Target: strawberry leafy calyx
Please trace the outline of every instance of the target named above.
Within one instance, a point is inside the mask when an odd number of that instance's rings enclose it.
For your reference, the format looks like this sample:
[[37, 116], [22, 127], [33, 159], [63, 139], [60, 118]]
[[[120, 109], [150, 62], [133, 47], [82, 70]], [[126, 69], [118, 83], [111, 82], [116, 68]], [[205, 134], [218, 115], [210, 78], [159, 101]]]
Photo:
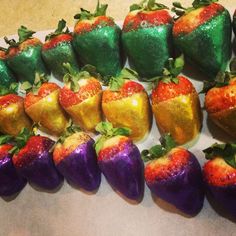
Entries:
[[153, 11], [165, 9], [168, 9], [168, 7], [162, 4], [158, 3], [157, 4], [155, 0], [143, 0], [142, 2], [138, 4], [134, 4], [130, 6], [130, 12], [137, 10], [149, 11]]
[[37, 95], [39, 89], [42, 85], [43, 83], [48, 82], [49, 78], [49, 77], [44, 74], [39, 74], [37, 71], [35, 74], [35, 79], [33, 84], [29, 83], [31, 82], [26, 81], [21, 84], [20, 88], [21, 92], [25, 91], [27, 93], [31, 92], [35, 95]]
[[140, 77], [137, 72], [129, 68], [124, 68], [117, 77], [109, 76], [105, 77], [105, 79], [103, 81], [104, 85], [108, 85], [111, 91], [119, 91], [122, 86], [123, 86], [126, 80], [139, 80], [140, 78]]
[[194, 0], [192, 4], [192, 7], [188, 7], [188, 8], [183, 7], [181, 3], [179, 2], [173, 2], [172, 5], [173, 3], [173, 8], [170, 10], [175, 13], [176, 13], [177, 16], [181, 16], [185, 14], [187, 14], [193, 10], [197, 9], [201, 7], [207, 6], [215, 2], [218, 2], [218, 0]]
[[94, 12], [95, 13], [92, 13], [89, 11], [82, 8], [81, 9], [80, 8], [81, 12], [75, 15], [74, 18], [75, 19], [79, 21], [86, 20], [90, 20], [96, 17], [100, 16], [104, 16], [106, 15], [106, 11], [108, 6], [108, 4], [101, 4], [101, 6], [99, 1], [98, 0], [96, 8]]
[[10, 94], [18, 94], [18, 92], [19, 84], [15, 82], [11, 83], [9, 87], [1, 85], [0, 86], [0, 96], [2, 96]]
[[101, 75], [97, 72], [95, 67], [91, 65], [85, 65], [82, 69], [81, 67], [81, 71], [79, 72], [73, 68], [72, 67], [69, 63], [63, 63], [63, 66], [66, 73], [63, 78], [64, 83], [74, 92], [78, 92], [80, 88], [78, 81], [82, 79], [88, 79], [95, 78], [99, 80], [102, 80]]
[[66, 28], [66, 21], [63, 19], [61, 19], [58, 23], [57, 29], [53, 32], [49, 34], [45, 37], [45, 41], [49, 40], [59, 35], [64, 34], [69, 34], [70, 32], [68, 28], [67, 26]]
[[141, 152], [142, 159], [146, 162], [162, 157], [165, 155], [174, 148], [176, 147], [176, 144], [174, 140], [170, 134], [167, 134], [162, 137], [161, 137], [160, 141], [161, 145], [156, 145], [152, 147], [148, 150], [146, 149]]
[[95, 143], [95, 148], [97, 155], [103, 146], [104, 142], [110, 138], [117, 136], [129, 136], [131, 132], [132, 131], [128, 128], [122, 127], [118, 128], [114, 128], [112, 124], [109, 122], [101, 122], [96, 126], [95, 130], [101, 134], [101, 135]]
[[228, 144], [230, 143], [221, 144], [215, 143], [210, 147], [203, 150], [204, 154], [205, 152], [205, 157], [207, 160], [211, 160], [217, 157], [219, 157], [223, 158], [225, 162], [229, 165], [234, 168], [236, 168], [236, 144]]
[[13, 141], [14, 137], [10, 135], [1, 135], [0, 138], [0, 145], [3, 145], [8, 143], [12, 141]]

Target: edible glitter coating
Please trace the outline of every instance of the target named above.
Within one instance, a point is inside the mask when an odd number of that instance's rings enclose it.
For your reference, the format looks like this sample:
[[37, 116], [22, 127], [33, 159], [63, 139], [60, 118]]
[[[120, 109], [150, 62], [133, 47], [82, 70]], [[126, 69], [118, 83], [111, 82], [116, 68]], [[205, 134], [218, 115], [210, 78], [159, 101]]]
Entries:
[[61, 34], [53, 38], [45, 43], [42, 48], [42, 57], [48, 68], [51, 70], [55, 77], [60, 78], [62, 78], [66, 73], [66, 72], [63, 66], [63, 63], [69, 63], [71, 66], [75, 71], [79, 71], [79, 68], [74, 50], [73, 51], [71, 40], [72, 42], [72, 36], [68, 34]]
[[94, 140], [89, 137], [86, 133], [80, 132], [72, 135], [67, 138], [63, 144], [57, 145], [54, 151], [53, 156], [54, 160], [56, 163], [56, 167], [59, 171], [72, 186], [82, 188], [88, 191], [92, 191], [97, 190], [99, 186], [101, 181], [101, 173], [98, 166], [96, 153], [94, 147]]
[[16, 80], [12, 72], [7, 65], [5, 58], [6, 60], [6, 54], [4, 50], [3, 52], [0, 48], [0, 85], [4, 86], [9, 87], [11, 83], [16, 82]]
[[23, 102], [23, 98], [17, 95], [13, 94], [9, 94], [4, 96], [0, 96], [0, 132], [11, 135], [15, 136], [16, 135], [25, 127], [26, 128], [31, 129], [32, 123], [28, 116], [26, 114], [24, 108]]
[[178, 76], [178, 82], [177, 84], [173, 82], [166, 83], [162, 81], [159, 82], [156, 87], [152, 92], [152, 104], [157, 104], [157, 103], [171, 99], [181, 95], [186, 95], [191, 93], [196, 92], [195, 88], [194, 88], [192, 83], [186, 78], [182, 76]]
[[218, 112], [229, 109], [232, 109], [236, 107], [236, 77], [232, 79], [231, 79], [229, 83], [230, 84], [223, 87], [215, 87], [209, 90], [206, 95], [205, 100], [205, 106], [207, 110], [207, 112], [212, 113]]
[[74, 37], [72, 43], [73, 46], [78, 56], [80, 61], [84, 64], [90, 64], [96, 67], [97, 71], [103, 75], [110, 75], [115, 76], [119, 74], [122, 68], [121, 53], [121, 32], [120, 28], [116, 25], [112, 26], [99, 26], [91, 31], [81, 34], [74, 33]]
[[216, 3], [212, 3], [212, 4], [199, 8], [196, 9], [191, 11], [177, 19], [173, 27], [173, 34], [175, 37], [181, 35], [187, 34], [192, 32], [193, 31], [198, 27], [208, 21], [213, 17], [221, 13], [224, 9], [225, 8], [221, 5]]
[[235, 36], [236, 34], [236, 9], [233, 16], [233, 29]]
[[107, 103], [113, 101], [120, 100], [120, 99], [128, 97], [134, 95], [132, 94], [140, 93], [144, 91], [144, 87], [141, 84], [134, 81], [126, 80], [124, 84], [122, 86], [118, 91], [113, 91], [108, 88], [103, 93], [102, 101], [103, 103]]
[[22, 190], [26, 184], [26, 180], [20, 177], [17, 173], [13, 165], [11, 157], [11, 154], [8, 153], [9, 150], [13, 148], [13, 146], [8, 144], [5, 144], [0, 146], [0, 196], [10, 196]]
[[59, 97], [60, 103], [64, 108], [81, 103], [81, 102], [94, 96], [102, 91], [102, 89], [101, 85], [99, 81], [93, 77], [88, 78], [90, 79], [81, 79], [78, 83], [80, 87], [78, 92], [74, 92], [66, 86], [65, 86], [61, 89]]
[[76, 24], [74, 29], [74, 33], [79, 34], [81, 34], [92, 31], [97, 28], [99, 28], [107, 26], [114, 26], [115, 24], [114, 20], [110, 17], [104, 16], [103, 16], [94, 17], [94, 18], [90, 20], [81, 20]]
[[[136, 201], [141, 201], [144, 191], [144, 179], [143, 175], [144, 169], [144, 165], [139, 151], [137, 147], [131, 142], [129, 138], [121, 136], [116, 136], [105, 142], [103, 146], [98, 155], [98, 164], [102, 172], [111, 186], [117, 191], [124, 195], [127, 198]], [[108, 141], [109, 145], [106, 147]]]
[[[21, 81], [28, 81], [31, 83], [33, 83], [35, 79], [35, 73], [37, 72], [40, 74], [48, 74], [48, 72], [45, 66], [41, 56], [41, 49], [42, 45], [41, 42], [36, 41], [36, 43], [32, 45], [33, 44], [27, 44], [28, 41], [24, 41], [18, 48], [11, 48], [8, 55], [6, 60], [7, 64], [17, 76], [17, 78]], [[36, 39], [31, 39], [34, 40]]]
[[148, 185], [151, 184], [156, 181], [160, 181], [164, 179], [172, 178], [182, 172], [185, 167], [186, 169], [186, 165], [188, 165], [191, 155], [192, 154], [185, 149], [181, 148], [175, 148], [170, 151], [167, 155], [160, 158], [154, 160], [147, 164], [145, 168], [145, 179]]
[[216, 15], [204, 23], [199, 26], [194, 30], [190, 33], [174, 37], [174, 43], [177, 48], [182, 51], [188, 60], [194, 64], [207, 75], [209, 76], [209, 79], [213, 79], [219, 71], [225, 71], [227, 63], [231, 56], [231, 21], [229, 13], [227, 10], [223, 10], [220, 14]]
[[125, 32], [136, 30], [142, 28], [154, 27], [157, 26], [167, 24], [171, 24], [173, 20], [167, 10], [146, 11], [144, 11], [136, 10], [138, 11], [133, 11], [128, 14], [125, 19], [124, 22], [122, 31]]
[[163, 68], [168, 59], [172, 56], [172, 24], [168, 24], [151, 27], [144, 27], [133, 30], [127, 32], [123, 31], [122, 34], [122, 43], [130, 64], [139, 74], [140, 76], [150, 78], [162, 74]]
[[40, 136], [31, 136], [25, 146], [18, 153], [13, 156], [13, 163], [16, 168], [18, 173], [25, 178], [30, 182], [38, 187], [48, 190], [52, 190], [58, 187], [61, 183], [63, 179], [61, 175], [56, 171], [52, 158], [52, 154], [50, 151], [55, 142], [50, 139], [46, 137]]
[[208, 184], [214, 186], [229, 186], [234, 185], [236, 188], [236, 169], [227, 164], [223, 158], [217, 156], [212, 160], [211, 160], [204, 164], [203, 171], [204, 178], [207, 183]]
[[199, 213], [203, 206], [204, 196], [204, 187], [202, 177], [201, 168], [199, 162], [193, 154], [182, 148], [175, 148], [165, 157], [155, 160], [146, 166], [145, 175], [146, 182], [152, 193], [158, 197], [172, 204], [177, 208], [185, 213], [193, 216]]

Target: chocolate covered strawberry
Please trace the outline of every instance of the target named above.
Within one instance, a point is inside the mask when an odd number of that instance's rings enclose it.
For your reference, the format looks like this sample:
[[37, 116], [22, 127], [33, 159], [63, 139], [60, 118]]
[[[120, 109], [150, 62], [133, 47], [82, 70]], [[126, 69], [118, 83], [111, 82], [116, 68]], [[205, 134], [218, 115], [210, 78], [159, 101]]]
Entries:
[[175, 143], [169, 135], [165, 135], [163, 140], [161, 140], [162, 145], [156, 145], [149, 150], [145, 150], [142, 152], [142, 156], [145, 161], [149, 161], [145, 168], [145, 180], [152, 193], [156, 196], [166, 201], [185, 213], [193, 216], [199, 213], [203, 206], [204, 196], [204, 189], [203, 185], [201, 167], [195, 155], [182, 147], [175, 147]]
[[234, 217], [236, 217], [236, 164], [235, 160], [236, 150], [236, 144], [215, 144], [210, 147], [202, 151], [205, 153], [206, 157], [209, 161], [204, 164], [203, 170], [203, 174], [207, 189], [213, 197], [215, 201], [230, 213]]
[[143, 196], [144, 188], [144, 182], [143, 171], [144, 167], [139, 150], [133, 143], [131, 139], [125, 136], [129, 134], [129, 130], [125, 128], [113, 128], [112, 124], [107, 122], [102, 122], [96, 126], [96, 130], [102, 134], [102, 135], [96, 142], [95, 146], [98, 157], [98, 164], [102, 172], [105, 176], [110, 185], [117, 191], [127, 198], [131, 200], [137, 201], [141, 201]]
[[174, 44], [185, 56], [201, 70], [212, 79], [214, 78], [219, 71], [223, 71], [226, 69], [227, 63], [231, 56], [231, 21], [229, 12], [221, 5], [216, 3], [216, 0], [195, 0], [190, 8], [183, 8], [180, 3], [174, 3], [174, 9], [180, 17], [174, 22], [173, 30]]
[[59, 140], [56, 145], [53, 154], [53, 159], [57, 169], [63, 175], [70, 185], [83, 189], [87, 191], [94, 191], [98, 189], [100, 185], [101, 179], [101, 173], [97, 163], [97, 158], [94, 146], [94, 140], [87, 134], [73, 125], [69, 127], [68, 126], [67, 130]]
[[122, 31], [122, 43], [127, 54], [130, 63], [139, 74], [143, 77], [149, 78], [162, 74], [162, 69], [167, 61], [172, 55], [172, 32], [173, 20], [172, 18], [166, 9], [168, 9], [167, 7], [152, 0], [141, 1], [141, 4], [133, 4], [130, 8], [130, 12], [126, 17], [124, 23]]
[[164, 70], [163, 76], [158, 77], [159, 81], [154, 89], [153, 89], [151, 97], [152, 99], [152, 109], [157, 125], [159, 129], [162, 134], [166, 133], [170, 133], [174, 139], [178, 144], [183, 144], [192, 140], [199, 134], [201, 126], [202, 119], [202, 115], [200, 107], [200, 103], [198, 95], [192, 83], [185, 77], [179, 75], [183, 67], [184, 62], [181, 56], [175, 60], [171, 59], [169, 61], [169, 68]]
[[25, 112], [24, 107], [24, 101], [23, 97], [17, 95], [18, 85], [19, 84], [14, 83], [13, 84], [12, 83], [8, 89], [4, 86], [0, 86], [0, 132], [4, 134], [7, 134], [15, 136], [20, 132], [22, 128], [27, 127], [25, 128], [31, 129], [32, 123], [32, 122]]
[[10, 45], [8, 49], [6, 54], [7, 58], [7, 64], [17, 76], [20, 81], [27, 81], [33, 84], [35, 77], [35, 73], [43, 74], [47, 74], [47, 70], [42, 59], [41, 54], [42, 42], [38, 39], [31, 36], [36, 32], [29, 30], [25, 26], [21, 26], [18, 30], [19, 41], [17, 43], [14, 39], [8, 40], [5, 36], [5, 41]]
[[63, 180], [62, 176], [58, 173], [55, 167], [53, 162], [51, 150], [55, 142], [47, 137], [41, 136], [36, 136], [28, 131], [27, 129], [23, 129], [19, 136], [15, 140], [17, 144], [14, 149], [11, 150], [11, 152], [15, 153], [13, 157], [13, 163], [18, 173], [25, 178], [32, 184], [37, 187], [47, 190], [53, 190], [59, 187]]
[[42, 47], [42, 56], [47, 66], [57, 78], [62, 78], [65, 74], [66, 72], [63, 67], [63, 63], [70, 63], [73, 69], [79, 71], [79, 68], [76, 60], [76, 56], [74, 51], [72, 47], [72, 40], [73, 38], [71, 33], [70, 33], [68, 28], [65, 29], [66, 25], [66, 23], [63, 19], [59, 21], [57, 29], [52, 33], [48, 34], [45, 39], [45, 42]]
[[151, 126], [151, 122], [152, 118], [150, 112], [150, 106], [148, 96], [144, 88], [140, 83], [130, 80], [128, 80], [137, 77], [137, 75], [135, 72], [128, 69], [124, 69], [119, 76], [110, 78], [109, 87], [103, 92], [102, 101], [102, 109], [106, 119], [114, 125], [114, 127], [126, 127], [131, 129], [131, 133], [130, 138], [136, 141], [143, 139], [145, 135], [149, 132]]
[[234, 33], [236, 36], [236, 9], [233, 16], [233, 27]]
[[64, 109], [70, 116], [75, 124], [78, 124], [83, 130], [90, 131], [94, 132], [97, 124], [102, 121], [101, 101], [102, 95], [102, 88], [100, 83], [96, 77], [100, 76], [94, 72], [95, 68], [90, 66], [85, 66], [79, 73], [72, 68], [69, 64], [64, 64], [64, 66], [67, 71], [67, 73], [64, 78], [65, 86], [61, 89], [59, 97], [60, 104]]
[[212, 121], [226, 132], [233, 137], [236, 137], [236, 126], [235, 122], [236, 114], [236, 70], [231, 72], [219, 73], [214, 82], [207, 85], [204, 89], [204, 91], [207, 91], [205, 98], [205, 105], [207, 112], [209, 116]]
[[2, 86], [9, 87], [11, 83], [16, 82], [16, 80], [12, 72], [8, 66], [7, 67], [6, 58], [6, 49], [1, 47], [0, 48], [0, 86]]
[[26, 184], [26, 180], [20, 176], [17, 173], [12, 161], [12, 156], [13, 155], [8, 152], [13, 148], [13, 145], [6, 143], [11, 140], [11, 136], [7, 135], [3, 135], [5, 136], [0, 136], [0, 196], [10, 196], [15, 194], [19, 192], [23, 189]]
[[97, 8], [94, 13], [90, 13], [90, 12], [81, 8], [81, 12], [73, 17], [78, 20], [74, 28], [73, 41], [73, 45], [76, 52], [81, 62], [85, 65], [90, 64], [96, 67], [99, 73], [103, 75], [111, 75], [115, 76], [119, 73], [122, 67], [121, 57], [120, 52], [120, 43], [121, 31], [119, 27], [115, 24], [114, 20], [110, 17], [106, 16], [106, 10], [108, 5], [100, 5], [98, 0]]
[[25, 82], [22, 87], [28, 91], [25, 98], [24, 103], [25, 112], [29, 115], [34, 122], [40, 125], [40, 129], [42, 129], [48, 133], [55, 135], [59, 135], [63, 133], [68, 123], [68, 119], [65, 113], [59, 103], [59, 95], [61, 88], [57, 84], [49, 82], [44, 82], [45, 77], [40, 76], [36, 76], [35, 83], [31, 85]]

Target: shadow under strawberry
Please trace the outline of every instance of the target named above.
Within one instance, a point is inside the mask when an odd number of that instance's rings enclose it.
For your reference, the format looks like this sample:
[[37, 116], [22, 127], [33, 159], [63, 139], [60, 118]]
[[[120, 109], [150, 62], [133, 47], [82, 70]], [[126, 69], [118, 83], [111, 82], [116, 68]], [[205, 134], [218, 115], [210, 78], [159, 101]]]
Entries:
[[133, 143], [131, 139], [125, 136], [129, 134], [129, 129], [123, 128], [115, 128], [108, 122], [102, 122], [96, 126], [96, 130], [103, 135], [96, 141], [95, 147], [98, 157], [98, 163], [99, 167], [106, 178], [108, 182], [114, 190], [120, 193], [122, 197], [130, 203], [137, 203], [141, 202], [143, 197], [144, 191], [144, 184], [143, 171], [144, 167], [139, 150]]
[[19, 136], [15, 140], [17, 144], [12, 152], [14, 153], [13, 159], [13, 163], [18, 173], [22, 176], [27, 179], [30, 184], [37, 189], [48, 192], [54, 192], [59, 189], [63, 182], [63, 178], [56, 169], [52, 157], [52, 149], [55, 143], [54, 141], [46, 137], [42, 136], [36, 136], [32, 133], [30, 133], [27, 129], [23, 129]]
[[166, 135], [161, 141], [162, 145], [157, 145], [148, 150], [142, 150], [142, 156], [145, 161], [149, 161], [145, 168], [145, 178], [147, 185], [155, 196], [164, 200], [173, 205], [182, 212], [191, 216], [197, 215], [202, 210], [204, 199], [204, 189], [200, 164], [195, 156], [187, 150], [181, 147], [175, 147], [176, 144], [170, 135]]
[[55, 165], [58, 170], [65, 178], [70, 185], [76, 188], [84, 190], [88, 192], [96, 192], [100, 186], [101, 180], [101, 173], [97, 163], [97, 159], [96, 152], [94, 146], [94, 140], [86, 133], [81, 131], [78, 127], [72, 125], [67, 128], [65, 133], [60, 137], [55, 147], [53, 154], [53, 158]]

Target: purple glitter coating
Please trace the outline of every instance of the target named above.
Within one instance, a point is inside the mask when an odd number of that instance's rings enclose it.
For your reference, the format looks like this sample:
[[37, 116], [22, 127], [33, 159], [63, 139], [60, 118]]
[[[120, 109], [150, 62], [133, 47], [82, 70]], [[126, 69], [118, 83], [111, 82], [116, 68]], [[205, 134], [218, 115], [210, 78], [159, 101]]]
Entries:
[[62, 175], [63, 175], [70, 185], [83, 189], [87, 191], [94, 191], [98, 189], [100, 185], [101, 181], [101, 173], [97, 163], [97, 159], [96, 154], [94, 147], [94, 140], [90, 139], [89, 141], [80, 145], [72, 152], [66, 157], [56, 165], [57, 168]]
[[201, 169], [199, 162], [193, 154], [190, 154], [190, 158], [188, 164], [183, 167], [182, 171], [174, 175], [173, 175], [166, 179], [160, 181], [160, 180], [156, 181], [152, 184], [148, 185], [152, 193], [164, 200], [174, 205], [178, 209], [187, 214], [193, 216], [199, 213], [203, 207], [204, 197], [204, 187]]
[[27, 182], [26, 180], [18, 175], [16, 170], [12, 162], [11, 155], [9, 154], [8, 153], [5, 157], [0, 160], [0, 196], [10, 196], [15, 194], [21, 191], [25, 186]]
[[123, 150], [116, 154], [108, 160], [99, 160], [98, 163], [101, 170], [104, 175], [111, 186], [116, 190], [122, 194], [129, 199], [136, 201], [141, 201], [143, 196], [144, 190], [144, 165], [139, 151], [137, 147], [132, 143], [128, 142]]

